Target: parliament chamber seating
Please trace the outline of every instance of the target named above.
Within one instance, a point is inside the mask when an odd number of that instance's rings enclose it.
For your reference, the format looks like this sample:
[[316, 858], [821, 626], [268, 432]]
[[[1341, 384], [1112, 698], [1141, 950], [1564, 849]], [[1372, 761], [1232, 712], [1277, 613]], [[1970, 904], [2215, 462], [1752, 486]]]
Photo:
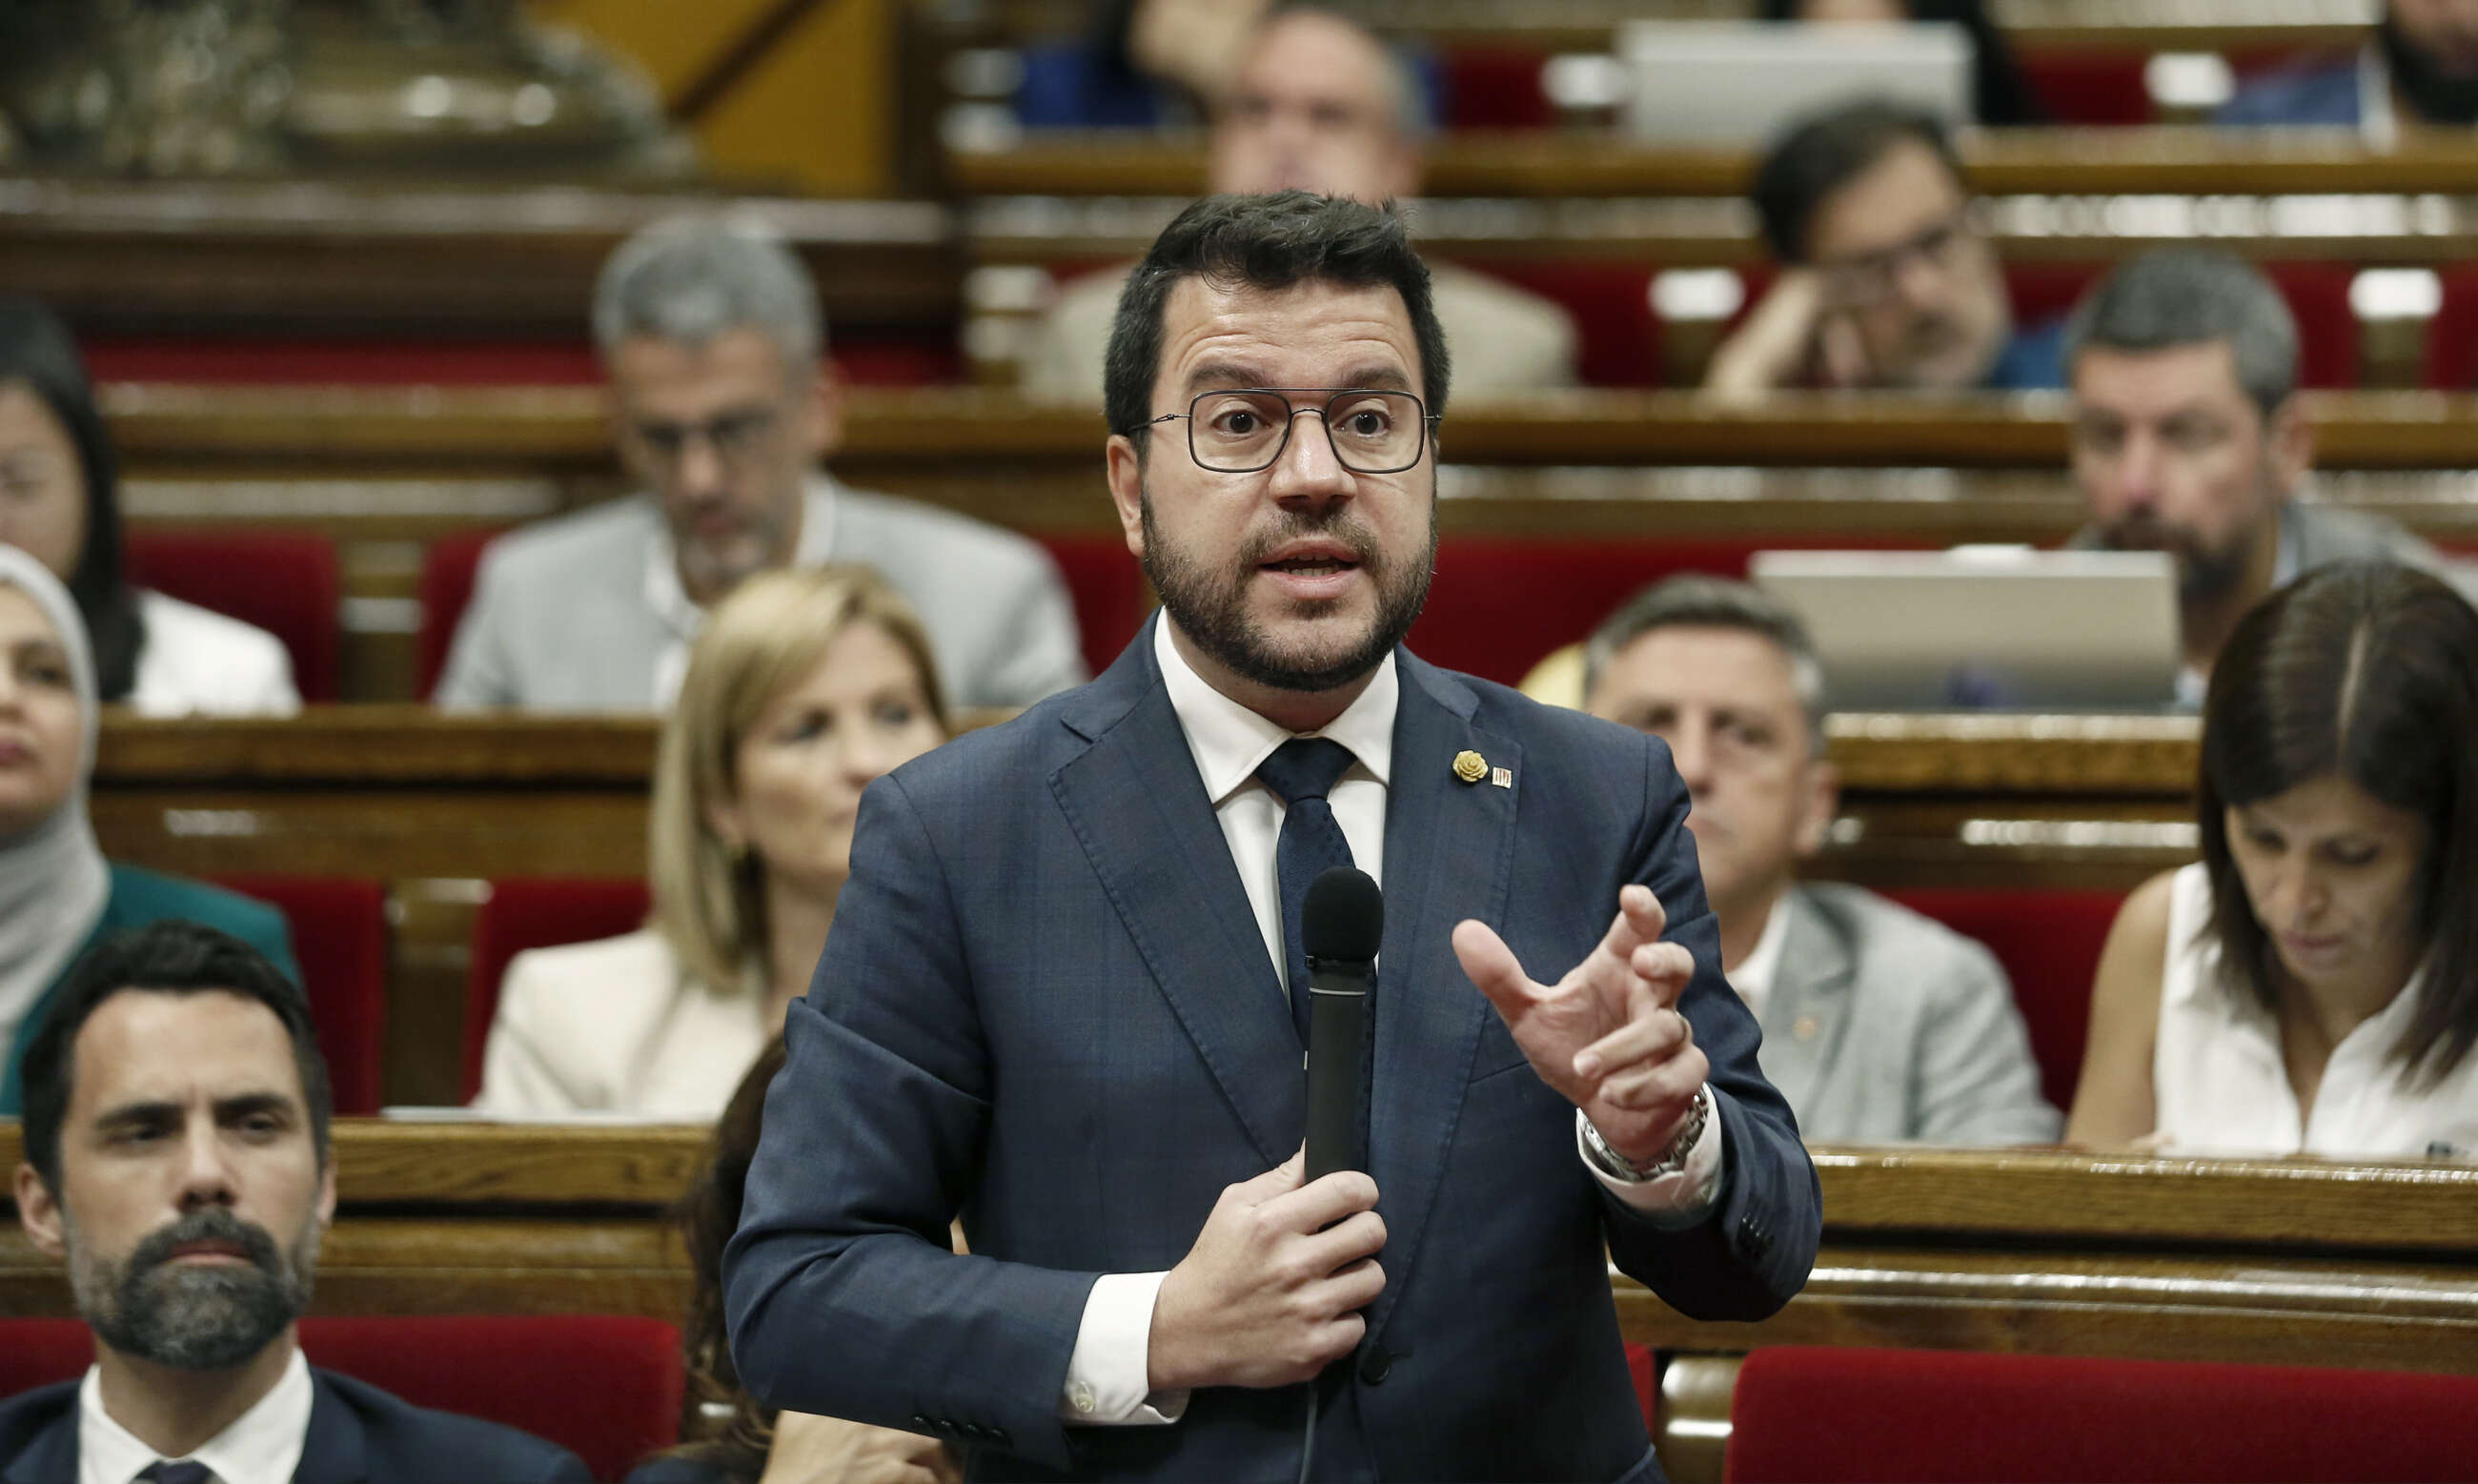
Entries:
[[[379, 1387], [413, 1404], [499, 1422], [557, 1443], [582, 1457], [596, 1479], [618, 1479], [648, 1452], [677, 1440], [686, 1386], [677, 1329], [658, 1320], [620, 1315], [309, 1317], [300, 1322], [301, 1346], [311, 1363]], [[93, 1358], [90, 1332], [76, 1320], [0, 1318], [0, 1397], [81, 1375]]]
[[1739, 1371], [1732, 1404], [1726, 1477], [1732, 1484], [1985, 1481], [1989, 1484], [2117, 1479], [2200, 1484], [2273, 1479], [2336, 1484], [2362, 1481], [2478, 1479], [2478, 1376], [2282, 1366], [1853, 1347], [1775, 1346], [1754, 1349]]
[[320, 1050], [327, 1064], [336, 1114], [346, 1117], [374, 1115], [382, 1104], [382, 1079], [387, 1042], [391, 944], [386, 887], [377, 880], [347, 877], [221, 875], [215, 884], [279, 908], [285, 915], [295, 958], [300, 967]]
[[473, 920], [463, 1038], [463, 1101], [469, 1101], [480, 1091], [489, 1034], [508, 963], [522, 951], [625, 935], [645, 925], [650, 907], [649, 890], [641, 879], [571, 878], [521, 878], [493, 881]]
[[335, 700], [341, 642], [341, 581], [335, 541], [325, 534], [257, 528], [162, 528], [132, 525], [124, 531], [124, 567], [130, 582], [263, 628], [282, 642], [290, 655], [296, 688], [305, 703]]
[[2086, 1039], [2090, 993], [2106, 938], [2124, 898], [2120, 893], [2063, 889], [2000, 890], [1960, 888], [1909, 888], [1889, 890], [1892, 899], [1986, 945], [2006, 970], [2039, 1069], [2043, 1095], [2061, 1111], [2071, 1105]]

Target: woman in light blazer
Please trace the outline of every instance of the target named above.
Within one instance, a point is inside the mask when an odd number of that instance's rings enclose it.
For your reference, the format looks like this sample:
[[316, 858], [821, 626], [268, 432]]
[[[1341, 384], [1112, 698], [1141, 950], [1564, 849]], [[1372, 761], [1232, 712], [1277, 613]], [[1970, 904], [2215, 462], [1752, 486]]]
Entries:
[[764, 573], [744, 583], [708, 616], [661, 742], [648, 824], [653, 912], [648, 926], [619, 939], [522, 952], [509, 966], [488, 1043], [478, 1110], [514, 1117], [605, 1111], [661, 1120], [712, 1121], [762, 1048], [778, 1035], [787, 1004], [807, 990], [846, 877], [860, 794], [869, 782], [944, 741], [948, 729], [928, 641], [916, 616], [883, 580], [865, 566], [829, 566]]

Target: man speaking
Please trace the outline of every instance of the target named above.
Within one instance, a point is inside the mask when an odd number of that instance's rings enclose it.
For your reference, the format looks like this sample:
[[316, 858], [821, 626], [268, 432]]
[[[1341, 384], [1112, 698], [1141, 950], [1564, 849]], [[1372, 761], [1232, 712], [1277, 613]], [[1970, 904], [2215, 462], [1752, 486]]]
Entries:
[[[1426, 665], [1399, 646], [1423, 602], [1435, 548], [1436, 427], [1449, 369], [1424, 267], [1391, 212], [1293, 192], [1206, 198], [1171, 224], [1128, 280], [1106, 361], [1107, 478], [1126, 534], [1164, 609], [1100, 679], [906, 766], [867, 792], [836, 922], [810, 996], [796, 1004], [723, 1279], [740, 1375], [769, 1404], [942, 1434], [969, 1449], [974, 1478], [1657, 1479], [1623, 1359], [1603, 1252], [1687, 1315], [1751, 1321], [1779, 1309], [1809, 1271], [1821, 1220], [1815, 1177], [1785, 1104], [1757, 1069], [1757, 1027], [1725, 981], [1684, 820], [1688, 797], [1657, 741]], [[1368, 1037], [1364, 1167], [1302, 1182], [1305, 882], [1345, 864], [1382, 883], [1384, 918]], [[972, 1255], [948, 1249], [959, 1215]]]

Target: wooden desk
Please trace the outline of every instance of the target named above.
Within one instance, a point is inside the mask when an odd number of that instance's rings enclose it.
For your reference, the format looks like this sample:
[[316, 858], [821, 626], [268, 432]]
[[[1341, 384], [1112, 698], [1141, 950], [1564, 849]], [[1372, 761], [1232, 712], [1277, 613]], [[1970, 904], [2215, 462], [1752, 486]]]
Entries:
[[[1985, 194], [2093, 194], [2471, 193], [2478, 190], [2478, 151], [2429, 142], [2372, 152], [2352, 130], [2220, 130], [2196, 125], [2120, 129], [2026, 129], [1979, 132], [1958, 145], [1965, 173], [1974, 189]], [[1601, 131], [1469, 132], [1441, 136], [1428, 154], [1425, 189], [1436, 196], [1568, 197], [1736, 196], [1746, 191], [1757, 156], [1745, 148], [1655, 146]], [[1044, 131], [1004, 149], [948, 152], [949, 177], [966, 195], [1197, 196], [1206, 188], [1205, 157], [1201, 134]]]

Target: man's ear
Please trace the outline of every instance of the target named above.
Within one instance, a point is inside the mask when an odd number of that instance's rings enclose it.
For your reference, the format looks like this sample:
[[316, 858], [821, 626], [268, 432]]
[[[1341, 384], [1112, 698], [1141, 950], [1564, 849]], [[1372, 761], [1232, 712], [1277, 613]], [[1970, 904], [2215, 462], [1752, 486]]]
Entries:
[[337, 1186], [337, 1161], [331, 1145], [320, 1174], [320, 1185], [316, 1207], [318, 1225], [322, 1232], [331, 1227], [335, 1218], [338, 1200]]
[[1794, 851], [1799, 860], [1809, 860], [1819, 854], [1828, 838], [1838, 805], [1838, 769], [1830, 762], [1817, 757], [1807, 765], [1800, 801], [1801, 814], [1794, 836]]
[[65, 1240], [60, 1205], [32, 1165], [21, 1162], [16, 1167], [14, 1180], [14, 1199], [20, 1222], [34, 1247], [49, 1256], [60, 1259], [65, 1252]]
[[2293, 494], [2313, 465], [2315, 428], [2302, 407], [2302, 399], [2293, 394], [2283, 403], [2273, 416], [2265, 437], [2276, 489], [2285, 497]]
[[1140, 457], [1135, 442], [1125, 435], [1113, 434], [1108, 440], [1105, 452], [1107, 480], [1113, 503], [1121, 521], [1127, 549], [1141, 560], [1144, 554], [1142, 516], [1143, 472]]
[[844, 389], [830, 362], [821, 360], [801, 399], [798, 415], [802, 445], [814, 459], [822, 460], [838, 450], [844, 438], [846, 402]]

